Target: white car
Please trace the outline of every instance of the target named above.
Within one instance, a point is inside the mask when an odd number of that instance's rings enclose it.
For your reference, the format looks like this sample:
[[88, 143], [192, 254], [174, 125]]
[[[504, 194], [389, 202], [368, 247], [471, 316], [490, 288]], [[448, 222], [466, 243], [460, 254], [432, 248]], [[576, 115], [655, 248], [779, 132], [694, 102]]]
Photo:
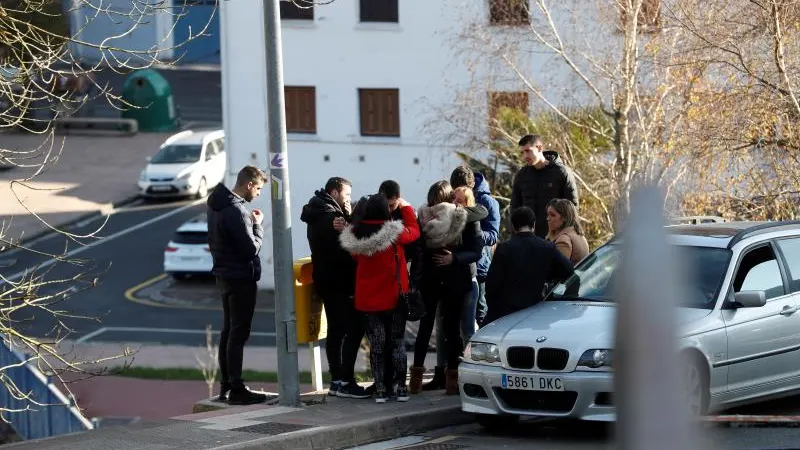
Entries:
[[[800, 222], [728, 222], [669, 227], [671, 241], [688, 267], [687, 296], [678, 311], [682, 371], [689, 384], [683, 394], [689, 414], [697, 415], [797, 393], [800, 389], [800, 254]], [[577, 265], [575, 275], [555, 287], [541, 303], [497, 320], [479, 330], [469, 342], [458, 370], [462, 410], [477, 414], [479, 422], [488, 427], [501, 426], [522, 416], [547, 416], [612, 422], [617, 418], [613, 401], [614, 331], [616, 308], [612, 295], [620, 254], [619, 242], [615, 239], [597, 249]]]
[[206, 215], [202, 214], [182, 224], [176, 231], [173, 237], [166, 246], [164, 256], [164, 272], [171, 275], [177, 279], [184, 279], [187, 275], [204, 274], [210, 274], [213, 266], [213, 262], [208, 243], [208, 228]]
[[148, 163], [145, 169], [141, 172], [138, 184], [142, 197], [169, 197], [192, 196], [199, 198], [205, 197], [210, 189], [223, 182], [226, 171], [226, 155], [224, 139], [224, 130], [202, 130], [194, 131], [188, 130], [173, 135], [166, 140], [155, 155], [147, 158]]

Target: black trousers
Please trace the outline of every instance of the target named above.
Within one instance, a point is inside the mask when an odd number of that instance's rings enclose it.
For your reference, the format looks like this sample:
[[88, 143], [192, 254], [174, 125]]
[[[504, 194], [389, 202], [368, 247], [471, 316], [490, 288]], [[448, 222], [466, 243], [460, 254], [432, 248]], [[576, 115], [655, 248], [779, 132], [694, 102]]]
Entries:
[[354, 368], [362, 340], [365, 334], [365, 326], [363, 314], [355, 310], [352, 296], [332, 291], [323, 291], [318, 290], [317, 294], [322, 297], [327, 321], [327, 335], [325, 345], [326, 354], [332, 381], [355, 382]]
[[221, 295], [223, 306], [223, 324], [219, 342], [218, 361], [221, 374], [221, 381], [223, 385], [227, 385], [234, 389], [244, 389], [244, 384], [242, 377], [243, 355], [244, 346], [249, 338], [255, 309], [257, 289], [257, 284], [256, 280], [240, 279], [228, 279], [217, 277], [216, 281]]
[[421, 291], [426, 305], [426, 314], [420, 321], [414, 351], [414, 366], [420, 367], [424, 365], [436, 317], [437, 307], [441, 309], [441, 316], [444, 334], [445, 350], [448, 368], [453, 369], [457, 368], [464, 349], [464, 345], [461, 335], [461, 318], [467, 293], [455, 294], [443, 284]]

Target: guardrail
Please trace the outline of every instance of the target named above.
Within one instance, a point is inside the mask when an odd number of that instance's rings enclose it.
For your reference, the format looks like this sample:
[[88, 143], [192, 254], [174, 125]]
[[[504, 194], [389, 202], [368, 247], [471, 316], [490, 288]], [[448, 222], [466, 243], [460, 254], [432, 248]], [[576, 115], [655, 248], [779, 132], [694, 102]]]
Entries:
[[134, 119], [89, 117], [70, 117], [55, 120], [53, 124], [56, 132], [67, 134], [72, 133], [101, 132], [112, 132], [124, 134], [133, 135], [138, 133], [138, 121]]
[[43, 438], [93, 429], [93, 424], [83, 416], [73, 402], [55, 386], [50, 378], [45, 375], [32, 364], [25, 362], [27, 358], [20, 352], [10, 347], [5, 335], [0, 346], [0, 372], [6, 377], [14, 382], [21, 392], [27, 393], [37, 404], [16, 399], [5, 386], [0, 386], [0, 404], [4, 409], [21, 411], [4, 413], [4, 415], [19, 436], [26, 440]]
[[717, 216], [685, 216], [681, 217], [668, 217], [667, 219], [669, 224], [689, 224], [714, 223], [720, 223], [725, 222], [724, 218]]

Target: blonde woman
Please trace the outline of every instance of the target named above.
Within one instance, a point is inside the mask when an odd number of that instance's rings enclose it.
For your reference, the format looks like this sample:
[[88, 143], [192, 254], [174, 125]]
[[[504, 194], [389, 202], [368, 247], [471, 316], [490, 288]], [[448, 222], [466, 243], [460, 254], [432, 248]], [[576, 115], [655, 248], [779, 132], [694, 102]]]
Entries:
[[547, 239], [555, 243], [558, 250], [575, 265], [585, 257], [589, 252], [589, 247], [578, 218], [577, 209], [573, 203], [566, 199], [553, 199], [546, 205], [547, 216], [548, 232]]
[[472, 207], [476, 205], [476, 200], [472, 189], [466, 186], [462, 186], [453, 190], [453, 203], [458, 206], [467, 207]]

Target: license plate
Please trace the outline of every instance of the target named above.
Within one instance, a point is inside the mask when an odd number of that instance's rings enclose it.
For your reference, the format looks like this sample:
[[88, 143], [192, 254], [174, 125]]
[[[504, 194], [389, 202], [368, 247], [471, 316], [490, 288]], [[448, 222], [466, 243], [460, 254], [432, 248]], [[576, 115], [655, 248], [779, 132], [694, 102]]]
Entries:
[[165, 191], [169, 191], [173, 188], [170, 187], [172, 186], [166, 185], [162, 186], [153, 186], [151, 187], [152, 191], [156, 192]]
[[550, 376], [528, 375], [519, 375], [503, 374], [501, 381], [502, 388], [506, 389], [521, 390], [546, 391], [564, 391], [564, 387], [561, 378]]
[[198, 256], [185, 256], [181, 257], [182, 262], [183, 261], [196, 261], [200, 260], [200, 257]]

